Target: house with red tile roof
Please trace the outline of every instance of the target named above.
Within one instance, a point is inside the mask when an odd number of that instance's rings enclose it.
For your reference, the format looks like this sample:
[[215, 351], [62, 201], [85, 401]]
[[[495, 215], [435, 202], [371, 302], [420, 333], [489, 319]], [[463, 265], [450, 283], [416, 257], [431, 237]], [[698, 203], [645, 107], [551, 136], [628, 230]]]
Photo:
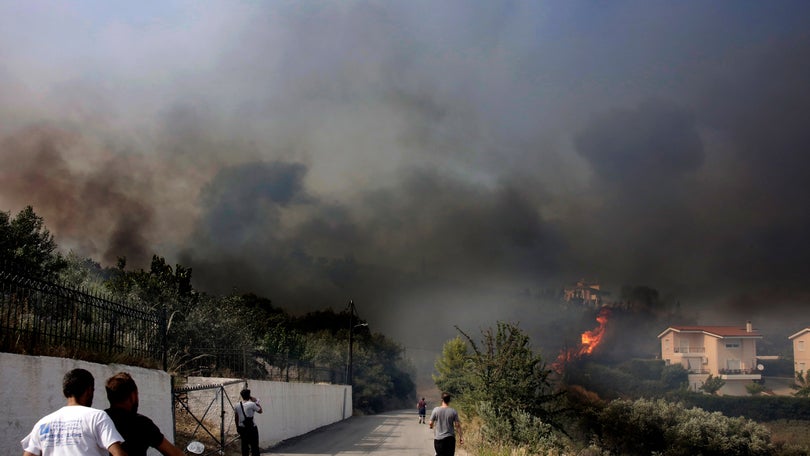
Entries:
[[751, 322], [747, 322], [744, 327], [736, 326], [671, 326], [658, 335], [661, 345], [661, 356], [667, 365], [679, 364], [689, 371], [689, 387], [698, 390], [709, 375], [722, 378], [726, 383], [720, 394], [746, 394], [745, 385], [762, 378], [758, 367], [756, 342], [764, 337], [753, 328]]

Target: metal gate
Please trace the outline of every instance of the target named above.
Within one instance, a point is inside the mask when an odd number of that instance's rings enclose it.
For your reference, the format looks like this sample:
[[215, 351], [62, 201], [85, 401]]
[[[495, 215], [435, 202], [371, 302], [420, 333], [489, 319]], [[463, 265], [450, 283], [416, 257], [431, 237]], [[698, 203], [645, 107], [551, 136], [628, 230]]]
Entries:
[[190, 442], [195, 441], [201, 442], [204, 446], [203, 455], [226, 455], [226, 448], [235, 448], [238, 454], [239, 449], [235, 443], [238, 439], [233, 418], [233, 402], [230, 397], [239, 397], [239, 391], [247, 386], [247, 380], [233, 380], [228, 382], [217, 384], [196, 385], [173, 388], [173, 415], [176, 446], [185, 450]]

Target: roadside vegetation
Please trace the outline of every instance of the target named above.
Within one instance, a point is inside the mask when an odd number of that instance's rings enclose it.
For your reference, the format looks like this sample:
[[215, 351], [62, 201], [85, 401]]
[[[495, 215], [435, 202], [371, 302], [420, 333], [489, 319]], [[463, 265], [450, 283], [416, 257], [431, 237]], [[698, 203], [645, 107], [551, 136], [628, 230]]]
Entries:
[[[41, 217], [29, 206], [13, 217], [8, 212], [0, 212], [0, 266], [12, 265], [37, 278], [43, 278], [69, 288], [102, 293], [112, 300], [167, 314], [168, 372], [176, 374], [200, 367], [201, 361], [218, 353], [239, 353], [256, 350], [272, 354], [274, 362], [290, 369], [290, 364], [304, 364], [340, 374], [334, 381], [344, 381], [348, 357], [349, 326], [353, 326], [353, 376], [355, 409], [361, 413], [372, 413], [410, 406], [415, 400], [415, 387], [412, 377], [414, 369], [404, 355], [404, 348], [382, 334], [372, 332], [361, 318], [345, 309], [335, 310], [329, 308], [294, 316], [270, 298], [249, 293], [214, 295], [197, 290], [192, 283], [192, 269], [179, 264], [172, 266], [162, 256], [154, 255], [148, 269], [131, 269], [124, 258], [120, 258], [114, 268], [103, 267], [92, 259], [61, 252]], [[212, 366], [205, 374], [229, 376], [227, 369]], [[60, 347], [52, 347], [52, 355], [61, 356]], [[154, 367], [154, 360], [144, 360], [143, 366]], [[40, 354], [48, 353], [48, 347], [36, 347]], [[137, 365], [137, 360], [126, 360]]]
[[715, 381], [701, 393], [687, 391], [687, 371], [679, 366], [665, 366], [663, 361], [636, 359], [620, 362], [610, 362], [587, 357], [567, 363], [562, 373], [549, 368], [542, 356], [532, 350], [529, 338], [517, 325], [498, 322], [494, 328], [482, 329], [480, 336], [472, 337], [459, 329], [459, 336], [446, 342], [441, 356], [437, 359], [434, 380], [439, 389], [453, 393], [465, 425], [465, 447], [468, 454], [477, 456], [552, 455], [605, 456], [611, 455], [644, 456], [728, 455], [765, 456], [810, 455], [808, 426], [810, 402], [806, 398], [762, 396], [760, 388], [754, 388], [749, 397], [726, 397], [714, 395], [720, 382]]

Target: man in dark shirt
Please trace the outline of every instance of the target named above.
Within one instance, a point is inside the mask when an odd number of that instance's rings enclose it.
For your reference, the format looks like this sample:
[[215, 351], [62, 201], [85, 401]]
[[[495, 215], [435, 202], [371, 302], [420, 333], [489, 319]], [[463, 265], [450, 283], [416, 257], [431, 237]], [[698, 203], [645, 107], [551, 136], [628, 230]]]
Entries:
[[151, 419], [143, 415], [137, 413], [139, 402], [137, 386], [131, 376], [125, 372], [119, 372], [108, 379], [105, 386], [110, 406], [106, 411], [114, 423], [117, 429], [124, 439], [123, 447], [129, 456], [145, 456], [149, 447], [155, 447], [163, 456], [184, 456], [183, 452], [168, 441]]

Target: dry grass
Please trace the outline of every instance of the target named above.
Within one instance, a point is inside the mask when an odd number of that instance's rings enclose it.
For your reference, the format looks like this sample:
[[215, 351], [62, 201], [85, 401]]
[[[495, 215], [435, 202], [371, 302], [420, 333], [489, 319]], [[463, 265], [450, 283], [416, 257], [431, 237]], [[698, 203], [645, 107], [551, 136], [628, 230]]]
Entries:
[[[202, 442], [205, 446], [205, 455], [224, 454], [219, 452], [221, 445], [218, 441], [221, 437], [220, 421], [204, 420], [201, 426], [187, 411], [177, 408], [175, 416], [176, 424], [175, 428], [176, 438], [175, 444], [178, 448], [185, 449], [188, 444], [194, 440]], [[225, 442], [226, 441], [224, 456], [241, 456], [241, 443], [235, 434], [229, 434], [226, 428]], [[209, 433], [217, 438], [212, 437]]]
[[775, 421], [759, 423], [769, 429], [771, 433], [772, 442], [776, 444], [783, 443], [793, 445], [798, 445], [810, 449], [810, 421], [800, 420], [779, 420]]
[[122, 364], [150, 369], [161, 369], [160, 361], [151, 358], [125, 353], [110, 353], [102, 351], [72, 347], [61, 345], [54, 345], [38, 343], [36, 344], [19, 340], [9, 343], [2, 343], [2, 352], [33, 356], [46, 356], [80, 360], [102, 364]]

